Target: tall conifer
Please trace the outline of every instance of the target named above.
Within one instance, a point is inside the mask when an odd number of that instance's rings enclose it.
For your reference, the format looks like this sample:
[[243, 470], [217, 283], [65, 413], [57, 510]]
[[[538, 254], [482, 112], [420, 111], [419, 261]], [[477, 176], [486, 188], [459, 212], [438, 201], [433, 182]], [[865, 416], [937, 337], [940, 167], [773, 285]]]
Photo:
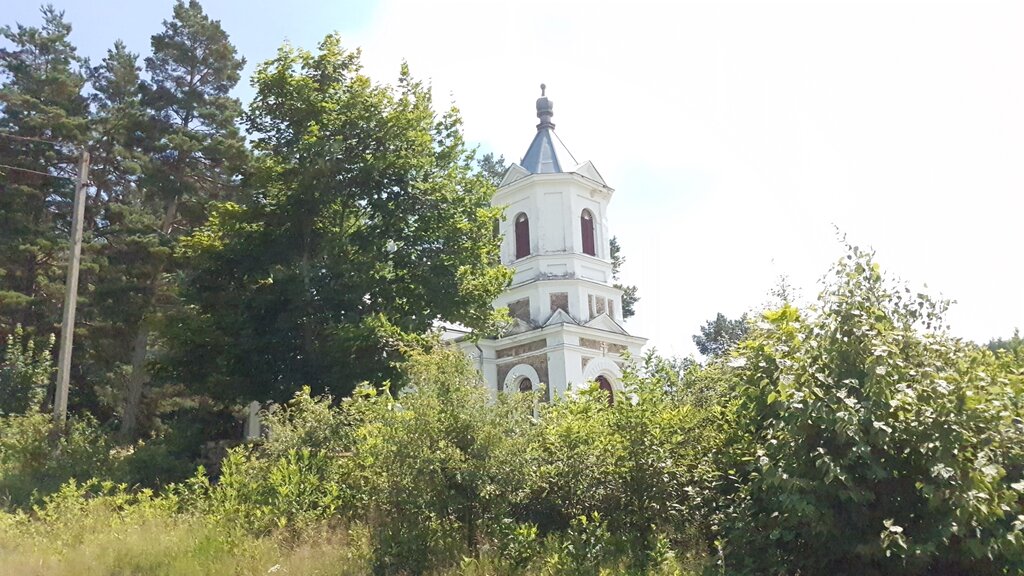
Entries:
[[161, 210], [159, 204], [148, 197], [140, 183], [149, 163], [145, 151], [151, 124], [141, 99], [141, 68], [136, 54], [129, 52], [121, 41], [117, 41], [104, 58], [90, 73], [92, 114], [91, 119], [90, 150], [92, 159], [91, 180], [94, 188], [92, 228], [88, 232], [86, 250], [93, 265], [83, 271], [82, 285], [90, 291], [79, 309], [82, 337], [77, 340], [78, 378], [76, 389], [80, 391], [99, 391], [108, 408], [119, 408], [124, 402], [126, 374], [136, 330], [150, 303], [147, 293], [150, 281], [169, 251], [161, 245], [159, 230]]
[[19, 25], [0, 28], [0, 34], [10, 45], [0, 50], [0, 248], [0, 339], [20, 323], [33, 335], [43, 336], [55, 332], [60, 320], [73, 183], [78, 152], [87, 135], [87, 102], [82, 93], [85, 77], [83, 69], [85, 63], [69, 40], [72, 26], [64, 20], [63, 13], [48, 5], [42, 9], [43, 23], [41, 27]]
[[150, 79], [143, 86], [143, 102], [150, 116], [147, 143], [148, 166], [141, 181], [147, 200], [159, 206], [158, 232], [161, 245], [167, 248], [161, 261], [155, 262], [141, 292], [145, 305], [131, 345], [131, 364], [123, 413], [122, 431], [128, 438], [135, 434], [143, 391], [149, 381], [146, 366], [150, 345], [150, 333], [162, 314], [174, 301], [165, 279], [177, 272], [172, 256], [176, 240], [205, 222], [207, 203], [212, 199], [230, 198], [235, 186], [235, 180], [246, 158], [245, 143], [236, 125], [242, 110], [240, 102], [228, 94], [238, 82], [244, 64], [218, 21], [210, 19], [197, 1], [183, 2], [179, 0], [174, 6], [172, 18], [164, 22], [164, 30], [152, 37], [152, 54], [144, 60]]

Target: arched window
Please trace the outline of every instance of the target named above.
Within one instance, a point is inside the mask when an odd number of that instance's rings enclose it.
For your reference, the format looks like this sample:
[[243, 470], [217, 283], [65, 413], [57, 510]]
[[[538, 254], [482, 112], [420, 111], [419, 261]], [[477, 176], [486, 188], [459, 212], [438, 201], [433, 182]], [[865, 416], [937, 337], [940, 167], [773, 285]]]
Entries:
[[611, 406], [614, 402], [614, 394], [613, 389], [611, 384], [606, 377], [602, 375], [603, 376], [599, 376], [595, 379], [598, 384], [600, 389], [607, 392], [608, 396], [608, 402]]
[[581, 215], [582, 245], [583, 253], [596, 257], [595, 241], [594, 222], [592, 213], [588, 210], [584, 209]]
[[523, 393], [532, 391], [533, 387], [532, 381], [528, 377], [524, 377], [519, 383], [519, 391]]
[[530, 255], [530, 248], [529, 225], [528, 216], [524, 213], [520, 213], [515, 219], [514, 229], [515, 241], [516, 259], [522, 258]]

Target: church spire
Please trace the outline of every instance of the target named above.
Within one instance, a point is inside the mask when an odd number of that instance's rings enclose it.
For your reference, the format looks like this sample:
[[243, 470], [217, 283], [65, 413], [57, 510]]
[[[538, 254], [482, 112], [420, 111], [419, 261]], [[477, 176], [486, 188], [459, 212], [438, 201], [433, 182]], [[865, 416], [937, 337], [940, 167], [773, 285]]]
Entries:
[[[553, 102], [546, 97], [546, 84], [541, 84], [541, 97], [536, 100], [537, 117], [541, 120], [537, 127], [537, 132], [526, 154], [521, 161], [520, 165], [532, 174], [545, 173], [560, 173], [572, 168], [576, 162], [572, 154], [568, 151], [554, 132], [555, 124], [551, 121], [553, 116]], [[566, 158], [574, 164], [562, 165]]]

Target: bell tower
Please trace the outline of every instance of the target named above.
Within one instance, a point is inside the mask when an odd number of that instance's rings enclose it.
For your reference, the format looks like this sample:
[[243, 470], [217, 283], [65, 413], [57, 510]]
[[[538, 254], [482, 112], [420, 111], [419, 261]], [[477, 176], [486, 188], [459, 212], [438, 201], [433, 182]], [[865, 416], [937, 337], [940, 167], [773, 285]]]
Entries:
[[514, 323], [499, 337], [461, 345], [477, 362], [491, 391], [526, 391], [545, 383], [548, 395], [563, 395], [574, 387], [594, 381], [613, 392], [619, 390], [624, 352], [638, 357], [646, 339], [628, 334], [622, 326], [622, 291], [612, 286], [612, 270], [607, 212], [614, 190], [609, 187], [591, 162], [578, 163], [555, 132], [553, 105], [543, 84], [536, 105], [539, 122], [533, 139], [521, 161], [509, 167], [492, 199], [492, 205], [504, 207], [504, 215], [499, 225], [502, 263], [515, 271], [510, 287], [494, 301], [495, 308], [507, 307]]

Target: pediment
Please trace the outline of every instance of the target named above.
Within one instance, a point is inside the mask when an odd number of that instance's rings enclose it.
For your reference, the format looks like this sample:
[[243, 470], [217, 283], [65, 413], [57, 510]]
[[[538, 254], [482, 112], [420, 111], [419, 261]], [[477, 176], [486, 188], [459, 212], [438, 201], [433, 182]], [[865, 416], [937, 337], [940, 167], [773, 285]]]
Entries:
[[537, 328], [530, 323], [518, 318], [514, 318], [508, 328], [504, 332], [501, 336], [508, 336], [530, 331]]
[[559, 307], [544, 324], [545, 327], [560, 324], [569, 324], [578, 325], [578, 323], [567, 313]]
[[518, 164], [512, 163], [507, 170], [498, 187], [506, 186], [522, 179], [530, 175], [530, 172]]
[[607, 185], [605, 181], [591, 161], [586, 161], [575, 169], [574, 172], [592, 180], [596, 181], [603, 185]]
[[623, 327], [605, 313], [602, 313], [583, 325], [586, 327], [627, 335], [628, 334]]

